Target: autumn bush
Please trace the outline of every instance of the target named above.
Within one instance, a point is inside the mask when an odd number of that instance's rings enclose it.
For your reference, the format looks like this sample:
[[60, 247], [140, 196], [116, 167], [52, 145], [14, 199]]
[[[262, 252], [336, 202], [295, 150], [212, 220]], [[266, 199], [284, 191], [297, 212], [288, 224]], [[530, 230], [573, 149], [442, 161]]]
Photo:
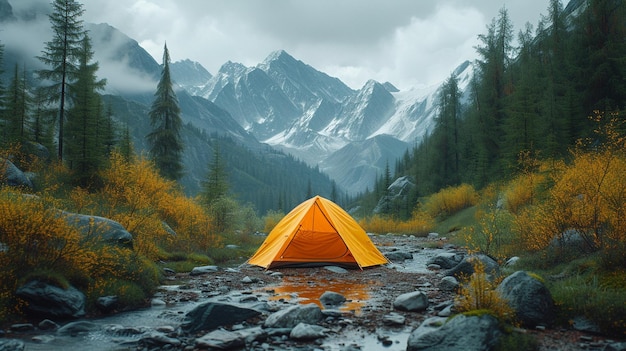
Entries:
[[458, 295], [455, 301], [455, 305], [458, 311], [462, 313], [470, 313], [474, 311], [484, 311], [492, 315], [502, 322], [509, 323], [514, 322], [514, 311], [509, 305], [507, 301], [498, 293], [496, 289], [501, 280], [495, 277], [491, 277], [485, 273], [484, 266], [478, 259], [474, 263], [474, 272], [466, 283], [462, 284]]
[[478, 193], [473, 186], [466, 184], [462, 184], [458, 186], [446, 188], [428, 197], [421, 206], [421, 209], [428, 214], [431, 218], [445, 217], [464, 209], [473, 206], [478, 203], [479, 199]]
[[[626, 171], [626, 141], [618, 132], [619, 121], [613, 118], [601, 124], [598, 133], [598, 138], [591, 142], [580, 142], [572, 152], [572, 161], [568, 163], [564, 162], [554, 162], [553, 170], [550, 175], [552, 185], [548, 191], [544, 200], [519, 212], [514, 221], [515, 229], [527, 250], [541, 250], [546, 248], [552, 240], [565, 234], [569, 230], [574, 230], [581, 236], [589, 251], [600, 250], [609, 254], [622, 248], [626, 242]], [[598, 144], [596, 140], [602, 140], [603, 144]]]
[[370, 217], [366, 217], [359, 220], [359, 225], [367, 232], [383, 234], [384, 233], [410, 234], [418, 236], [425, 236], [434, 225], [434, 220], [427, 214], [421, 211], [415, 211], [410, 219], [404, 221], [390, 216], [374, 215]]
[[97, 193], [99, 207], [97, 211], [104, 216], [116, 220], [126, 227], [134, 236], [135, 248], [140, 254], [152, 259], [158, 259], [159, 247], [172, 251], [201, 252], [220, 244], [220, 238], [212, 232], [212, 219], [200, 205], [193, 199], [186, 197], [174, 182], [165, 179], [160, 176], [151, 162], [143, 157], [139, 157], [130, 162], [120, 155], [115, 153], [110, 157], [110, 166], [102, 171], [101, 176], [105, 184], [103, 189]]

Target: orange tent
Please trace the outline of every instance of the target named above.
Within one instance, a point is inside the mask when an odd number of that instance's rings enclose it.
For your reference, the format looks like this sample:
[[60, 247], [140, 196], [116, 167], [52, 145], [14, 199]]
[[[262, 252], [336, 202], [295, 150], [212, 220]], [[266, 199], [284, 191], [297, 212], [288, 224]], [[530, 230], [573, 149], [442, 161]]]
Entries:
[[353, 218], [339, 206], [331, 201], [319, 196], [315, 196], [297, 206], [277, 224], [253, 256], [249, 259], [247, 263], [267, 268], [271, 268], [288, 265], [293, 266], [306, 266], [327, 264], [358, 267], [360, 268], [389, 263], [387, 259], [375, 246], [365, 232]]

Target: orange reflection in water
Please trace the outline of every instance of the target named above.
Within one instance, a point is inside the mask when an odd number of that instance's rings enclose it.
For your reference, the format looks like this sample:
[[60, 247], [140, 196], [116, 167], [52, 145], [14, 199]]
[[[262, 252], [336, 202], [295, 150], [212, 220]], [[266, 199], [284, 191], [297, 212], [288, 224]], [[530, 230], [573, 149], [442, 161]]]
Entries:
[[273, 294], [269, 298], [270, 301], [297, 299], [302, 304], [315, 303], [322, 308], [324, 308], [319, 299], [324, 292], [331, 291], [342, 295], [348, 300], [337, 308], [342, 311], [353, 311], [356, 315], [360, 314], [362, 308], [370, 298], [370, 291], [381, 284], [376, 281], [359, 282], [349, 281], [344, 281], [332, 279], [321, 279], [311, 280], [311, 276], [287, 276], [283, 278], [283, 283], [272, 287]]

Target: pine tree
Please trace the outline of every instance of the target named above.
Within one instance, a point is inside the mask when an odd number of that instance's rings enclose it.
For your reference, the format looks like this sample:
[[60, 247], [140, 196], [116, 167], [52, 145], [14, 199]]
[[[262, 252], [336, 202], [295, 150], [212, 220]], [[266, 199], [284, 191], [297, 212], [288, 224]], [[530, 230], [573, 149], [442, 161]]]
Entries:
[[104, 119], [101, 107], [102, 103], [101, 97], [98, 92], [104, 89], [107, 80], [97, 78], [98, 62], [92, 63], [93, 53], [90, 38], [85, 33], [81, 45], [78, 68], [76, 74], [76, 81], [70, 87], [69, 91], [73, 104], [67, 115], [65, 144], [66, 142], [66, 160], [70, 168], [75, 171], [75, 176], [80, 185], [87, 185], [91, 178], [103, 163], [105, 158], [105, 145], [99, 136], [101, 132], [100, 123]]
[[21, 75], [18, 64], [16, 64], [13, 77], [7, 90], [6, 103], [6, 118], [5, 118], [7, 134], [6, 136], [9, 143], [23, 143], [28, 140], [27, 134], [28, 126], [28, 110], [29, 106], [27, 89], [26, 86], [25, 73]]
[[183, 170], [181, 159], [183, 148], [182, 139], [180, 133], [182, 122], [180, 115], [180, 110], [170, 74], [170, 57], [166, 44], [164, 49], [162, 73], [149, 114], [151, 123], [153, 130], [147, 135], [147, 139], [150, 146], [149, 152], [161, 174], [165, 177], [172, 180], [178, 180], [182, 176]]
[[46, 100], [44, 91], [40, 88], [36, 88], [33, 95], [32, 121], [31, 128], [33, 142], [41, 144], [45, 146], [50, 150], [52, 150], [54, 145], [54, 128], [55, 112], [47, 108]]
[[209, 171], [206, 179], [202, 184], [201, 198], [204, 205], [210, 206], [221, 198], [226, 196], [229, 188], [228, 184], [226, 171], [221, 157], [219, 144], [216, 142], [214, 147], [213, 158], [209, 166]]
[[66, 115], [69, 87], [76, 77], [77, 65], [80, 56], [81, 42], [85, 33], [81, 17], [84, 12], [82, 5], [74, 0], [53, 0], [52, 5], [52, 12], [49, 16], [53, 32], [53, 37], [51, 41], [47, 42], [41, 56], [37, 58], [50, 68], [37, 71], [40, 78], [51, 83], [46, 90], [46, 95], [51, 103], [58, 102], [58, 133], [57, 142], [59, 160], [63, 159], [64, 134], [65, 130], [64, 124]]
[[436, 126], [432, 136], [432, 140], [436, 149], [439, 150], [438, 156], [434, 161], [431, 175], [434, 179], [437, 188], [453, 185], [458, 182], [458, 175], [460, 158], [458, 122], [461, 114], [460, 93], [458, 86], [458, 78], [453, 74], [444, 82], [438, 98], [439, 110], [435, 120]]
[[8, 139], [8, 133], [6, 123], [7, 125], [6, 117], [6, 113], [5, 88], [3, 80], [2, 82], [2, 77], [4, 73], [4, 45], [0, 43], [0, 134], [1, 138], [0, 143], [0, 147], [5, 146], [3, 145]]

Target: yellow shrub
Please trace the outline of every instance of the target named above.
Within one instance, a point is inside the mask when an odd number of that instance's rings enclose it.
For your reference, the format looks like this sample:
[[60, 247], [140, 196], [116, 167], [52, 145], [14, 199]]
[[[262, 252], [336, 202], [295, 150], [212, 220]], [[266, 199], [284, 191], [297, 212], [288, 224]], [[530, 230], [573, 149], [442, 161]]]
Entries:
[[[103, 199], [101, 211], [104, 216], [114, 219], [124, 225], [135, 237], [135, 248], [142, 254], [154, 259], [158, 258], [159, 246], [173, 250], [183, 250], [188, 252], [199, 251], [205, 251], [210, 247], [219, 246], [220, 238], [212, 233], [211, 218], [195, 200], [186, 197], [174, 182], [165, 179], [160, 176], [151, 162], [144, 158], [140, 157], [129, 162], [119, 154], [112, 154], [110, 161], [110, 167], [102, 171], [102, 177], [105, 185], [99, 196]], [[168, 226], [175, 232], [175, 236], [168, 230]]]
[[545, 248], [553, 238], [569, 229], [575, 229], [582, 236], [592, 249], [609, 249], [623, 245], [626, 241], [626, 167], [626, 142], [614, 131], [613, 121], [604, 126], [602, 138], [607, 144], [590, 148], [581, 143], [573, 152], [573, 160], [570, 164], [560, 163], [555, 164], [550, 181], [555, 185], [548, 191], [546, 200], [518, 213], [515, 220], [516, 231], [528, 249], [537, 250]]
[[435, 221], [423, 212], [415, 211], [411, 219], [404, 221], [398, 220], [394, 218], [377, 215], [359, 220], [359, 225], [367, 232], [383, 234], [384, 233], [412, 234], [420, 236], [426, 235], [433, 226]]
[[496, 290], [500, 280], [490, 279], [484, 271], [484, 266], [477, 260], [474, 265], [475, 274], [473, 273], [468, 282], [461, 286], [459, 294], [456, 299], [455, 304], [458, 312], [483, 311], [487, 311], [501, 321], [506, 322], [511, 322], [514, 317], [514, 311]]
[[478, 202], [479, 198], [478, 194], [472, 186], [467, 184], [463, 184], [456, 187], [450, 187], [443, 189], [437, 193], [428, 197], [422, 206], [422, 209], [430, 216], [434, 218], [441, 216], [447, 216], [455, 213], [463, 209], [473, 206]]

